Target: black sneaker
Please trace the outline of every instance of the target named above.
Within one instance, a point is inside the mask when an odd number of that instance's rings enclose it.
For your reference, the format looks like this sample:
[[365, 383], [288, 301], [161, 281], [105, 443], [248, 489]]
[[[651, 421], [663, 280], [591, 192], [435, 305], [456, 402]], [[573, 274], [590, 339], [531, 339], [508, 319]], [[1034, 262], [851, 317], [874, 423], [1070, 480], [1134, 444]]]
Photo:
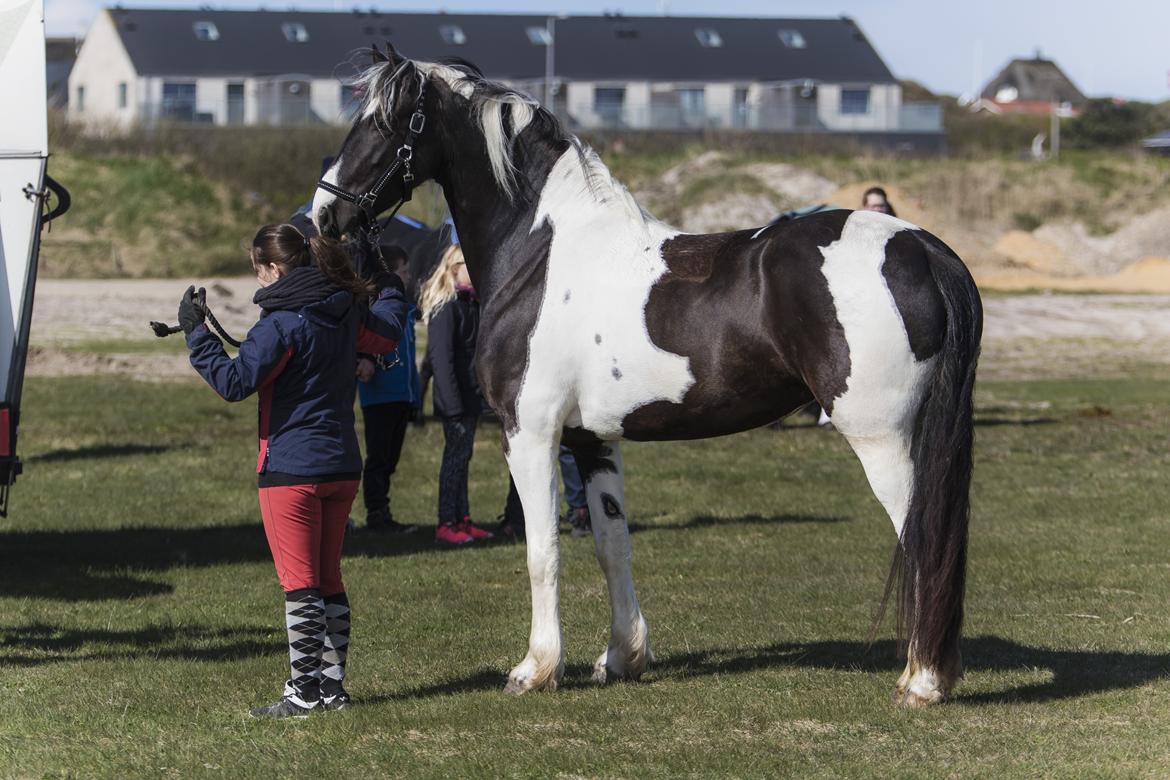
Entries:
[[333, 694], [322, 694], [321, 705], [322, 709], [326, 711], [337, 711], [347, 709], [351, 706], [352, 702], [351, 698], [343, 687]]
[[417, 525], [407, 525], [396, 522], [387, 510], [380, 510], [367, 513], [366, 530], [371, 532], [392, 535], [402, 535], [412, 533], [419, 529]]
[[255, 718], [306, 718], [315, 707], [305, 707], [293, 701], [291, 697], [285, 696], [273, 704], [255, 708], [250, 711], [250, 715]]

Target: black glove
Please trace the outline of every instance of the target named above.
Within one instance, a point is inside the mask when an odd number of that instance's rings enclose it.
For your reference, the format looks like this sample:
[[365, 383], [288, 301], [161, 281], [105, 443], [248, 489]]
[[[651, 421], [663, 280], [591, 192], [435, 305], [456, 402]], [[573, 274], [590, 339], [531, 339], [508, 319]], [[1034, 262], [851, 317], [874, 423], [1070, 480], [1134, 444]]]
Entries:
[[204, 323], [205, 317], [205, 299], [206, 293], [204, 287], [197, 290], [192, 284], [184, 294], [179, 305], [177, 318], [180, 326], [186, 335], [190, 335], [194, 330]]

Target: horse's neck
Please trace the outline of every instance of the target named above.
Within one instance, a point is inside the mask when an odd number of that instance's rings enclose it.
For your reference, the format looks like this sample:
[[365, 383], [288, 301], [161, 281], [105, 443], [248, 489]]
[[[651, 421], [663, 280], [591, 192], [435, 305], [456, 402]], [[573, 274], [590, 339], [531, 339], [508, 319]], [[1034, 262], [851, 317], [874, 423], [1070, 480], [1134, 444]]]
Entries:
[[642, 210], [632, 195], [612, 174], [596, 154], [586, 147], [580, 154], [576, 148], [571, 148], [559, 158], [547, 177], [539, 196], [539, 201], [534, 220], [534, 226], [546, 220], [552, 223], [559, 234], [580, 234], [582, 238], [602, 225], [637, 236], [644, 234], [658, 223]]

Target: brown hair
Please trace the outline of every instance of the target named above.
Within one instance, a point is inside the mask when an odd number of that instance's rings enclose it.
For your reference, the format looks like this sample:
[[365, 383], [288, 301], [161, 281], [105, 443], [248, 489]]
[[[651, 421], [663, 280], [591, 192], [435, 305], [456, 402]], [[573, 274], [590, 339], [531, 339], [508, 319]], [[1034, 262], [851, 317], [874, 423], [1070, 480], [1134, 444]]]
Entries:
[[286, 271], [301, 267], [315, 265], [331, 283], [352, 293], [356, 298], [363, 299], [373, 296], [376, 291], [373, 284], [357, 275], [347, 253], [338, 241], [320, 236], [307, 238], [295, 226], [286, 223], [265, 225], [259, 229], [252, 242], [250, 257], [254, 270], [264, 265], [273, 264], [283, 267]]

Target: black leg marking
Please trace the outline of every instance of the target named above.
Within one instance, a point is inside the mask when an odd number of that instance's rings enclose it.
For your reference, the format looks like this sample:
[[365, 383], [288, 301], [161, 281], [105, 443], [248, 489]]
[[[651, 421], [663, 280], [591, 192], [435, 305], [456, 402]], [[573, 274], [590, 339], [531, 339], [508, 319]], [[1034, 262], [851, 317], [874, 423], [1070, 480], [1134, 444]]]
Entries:
[[601, 493], [601, 499], [604, 511], [608, 519], [620, 519], [624, 517], [619, 503], [613, 496], [607, 493]]

